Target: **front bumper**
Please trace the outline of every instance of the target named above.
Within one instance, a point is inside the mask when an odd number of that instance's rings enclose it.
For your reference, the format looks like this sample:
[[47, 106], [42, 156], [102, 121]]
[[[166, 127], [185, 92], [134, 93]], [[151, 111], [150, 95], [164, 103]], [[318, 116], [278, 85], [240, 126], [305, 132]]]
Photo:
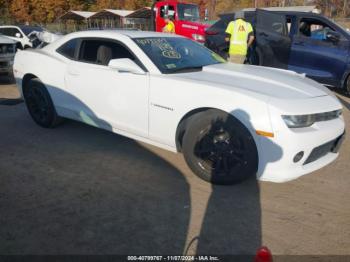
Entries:
[[[344, 120], [342, 116], [333, 120], [318, 122], [311, 126], [306, 128], [297, 128], [291, 129], [286, 126], [281, 117], [284, 112], [279, 112], [275, 109], [270, 109], [272, 124], [274, 128], [274, 138], [259, 137], [258, 147], [259, 153], [259, 161], [258, 178], [263, 181], [280, 182], [286, 182], [317, 170], [327, 165], [336, 159], [339, 154], [339, 148], [344, 137], [345, 127]], [[323, 108], [325, 112], [340, 109], [341, 105], [328, 96], [328, 98], [317, 98], [306, 101], [311, 104], [318, 100], [323, 102], [319, 108]], [[295, 155], [303, 151], [303, 156], [296, 162], [294, 161]]]
[[[275, 137], [270, 139], [264, 138], [260, 140], [260, 148], [272, 152], [272, 155], [263, 155], [259, 167], [259, 179], [264, 181], [279, 182], [286, 182], [317, 170], [329, 164], [335, 160], [339, 154], [338, 152], [340, 144], [334, 142], [344, 137], [344, 122], [340, 119], [335, 119], [326, 123], [322, 123], [320, 129], [313, 132], [299, 133], [292, 136], [286, 136], [278, 133]], [[303, 156], [296, 164], [293, 160], [295, 155], [300, 152], [304, 152]], [[317, 150], [327, 144], [331, 144], [328, 149]], [[335, 145], [338, 150], [334, 150]]]

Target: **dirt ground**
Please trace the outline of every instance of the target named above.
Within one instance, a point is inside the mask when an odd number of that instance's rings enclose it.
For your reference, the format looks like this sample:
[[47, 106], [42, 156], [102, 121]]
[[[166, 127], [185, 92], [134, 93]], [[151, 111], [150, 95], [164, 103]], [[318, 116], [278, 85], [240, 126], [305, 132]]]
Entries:
[[[291, 182], [280, 184], [250, 180], [239, 185], [226, 187], [214, 186], [200, 180], [187, 167], [181, 154], [175, 154], [104, 131], [69, 120], [55, 129], [44, 129], [37, 126], [30, 118], [23, 103], [0, 106], [0, 254], [196, 254], [253, 254], [260, 245], [267, 245], [275, 255], [350, 255], [350, 140], [348, 135], [341, 149], [340, 155], [334, 163], [318, 171]], [[0, 104], [3, 98], [16, 98], [18, 94], [14, 86], [3, 79], [0, 83]], [[350, 134], [350, 98], [337, 94], [344, 106], [344, 117], [347, 123], [347, 134]]]

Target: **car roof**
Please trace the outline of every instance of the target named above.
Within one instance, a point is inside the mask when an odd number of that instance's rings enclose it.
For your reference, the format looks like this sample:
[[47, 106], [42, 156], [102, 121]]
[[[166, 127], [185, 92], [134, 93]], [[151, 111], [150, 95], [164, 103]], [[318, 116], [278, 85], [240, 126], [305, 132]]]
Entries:
[[14, 28], [18, 28], [18, 26], [14, 25], [0, 25], [0, 28], [5, 28], [9, 27]]
[[[314, 16], [316, 17], [323, 16], [317, 13], [310, 12], [294, 11], [283, 11], [277, 10], [279, 11], [262, 10], [264, 11], [276, 13], [280, 14], [291, 15], [301, 15], [306, 16], [304, 15], [310, 16]], [[234, 12], [230, 12], [226, 13], [223, 13], [218, 16], [222, 17], [229, 16], [232, 16], [236, 13]], [[244, 11], [244, 13], [248, 14], [252, 14], [256, 12], [256, 10], [250, 10], [248, 11]]]
[[157, 32], [145, 31], [125, 30], [88, 30], [84, 31], [81, 31], [68, 34], [71, 36], [78, 37], [111, 37], [119, 35], [123, 35], [132, 38], [154, 37], [181, 37], [179, 36], [174, 34], [170, 34]]
[[33, 30], [42, 29], [40, 30], [44, 29], [40, 26], [28, 25], [20, 25], [16, 26], [22, 29], [26, 29]]

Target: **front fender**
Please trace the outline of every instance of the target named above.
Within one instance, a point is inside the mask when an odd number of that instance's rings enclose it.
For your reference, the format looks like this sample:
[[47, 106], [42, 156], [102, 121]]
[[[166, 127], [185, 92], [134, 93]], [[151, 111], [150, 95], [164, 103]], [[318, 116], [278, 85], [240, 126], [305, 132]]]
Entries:
[[186, 81], [169, 80], [166, 76], [151, 76], [150, 95], [149, 122], [149, 135], [151, 139], [174, 148], [176, 151], [176, 131], [179, 125], [191, 112], [209, 108], [220, 110], [232, 115], [239, 120], [255, 135], [257, 129], [267, 132], [273, 132], [270, 120], [267, 101], [261, 100], [258, 95], [254, 97], [247, 92], [237, 92], [223, 88], [204, 85]]

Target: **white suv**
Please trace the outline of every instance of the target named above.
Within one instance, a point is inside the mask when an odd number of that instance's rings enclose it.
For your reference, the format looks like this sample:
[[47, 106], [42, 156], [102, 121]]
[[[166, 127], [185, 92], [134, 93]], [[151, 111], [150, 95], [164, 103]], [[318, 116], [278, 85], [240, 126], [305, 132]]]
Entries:
[[6, 37], [0, 35], [0, 74], [12, 74], [12, 69], [16, 48], [16, 42], [13, 40]]
[[31, 38], [31, 34], [34, 32], [41, 32], [44, 30], [40, 27], [36, 26], [29, 26], [23, 25], [25, 26], [18, 26], [7, 25], [3, 26], [0, 26], [0, 34], [1, 34], [10, 38], [18, 42], [17, 48], [24, 49], [28, 48], [35, 47], [33, 42]]

